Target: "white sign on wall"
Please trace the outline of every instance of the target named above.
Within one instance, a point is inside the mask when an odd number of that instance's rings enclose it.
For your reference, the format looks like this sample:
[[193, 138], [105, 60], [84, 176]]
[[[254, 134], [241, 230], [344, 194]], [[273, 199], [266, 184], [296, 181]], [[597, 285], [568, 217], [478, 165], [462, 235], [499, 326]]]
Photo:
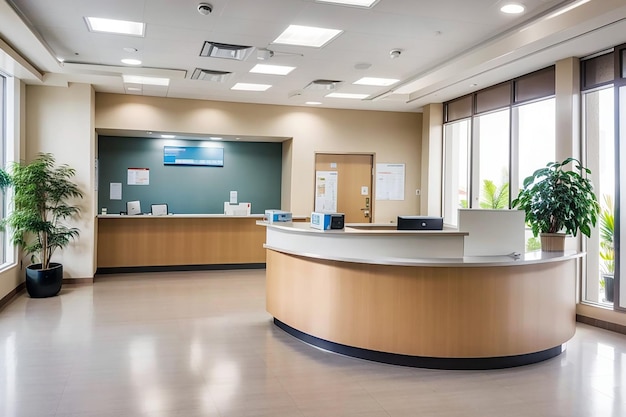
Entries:
[[319, 212], [333, 213], [337, 211], [337, 195], [338, 173], [337, 171], [316, 171], [315, 198], [315, 207], [314, 211]]
[[376, 200], [404, 200], [405, 168], [405, 164], [376, 163]]

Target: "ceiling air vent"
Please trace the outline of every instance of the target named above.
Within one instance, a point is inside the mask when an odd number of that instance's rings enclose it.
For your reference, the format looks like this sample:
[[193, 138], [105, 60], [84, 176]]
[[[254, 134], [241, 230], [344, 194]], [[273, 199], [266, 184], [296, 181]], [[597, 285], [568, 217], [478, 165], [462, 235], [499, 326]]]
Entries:
[[219, 43], [215, 42], [205, 41], [201, 51], [200, 56], [207, 57], [211, 57], [243, 61], [251, 54], [255, 47], [249, 46], [235, 45]]
[[223, 71], [212, 70], [199, 68], [195, 68], [191, 76], [191, 79], [196, 80], [208, 81], [221, 83], [225, 81], [232, 74], [231, 72]]
[[337, 80], [318, 79], [314, 80], [304, 88], [308, 90], [325, 91], [335, 90], [341, 82]]

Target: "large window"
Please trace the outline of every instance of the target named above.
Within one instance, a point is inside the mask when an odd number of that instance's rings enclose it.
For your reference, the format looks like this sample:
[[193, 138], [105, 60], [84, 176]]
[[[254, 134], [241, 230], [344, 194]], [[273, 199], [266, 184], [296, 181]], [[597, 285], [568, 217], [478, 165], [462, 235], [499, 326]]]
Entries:
[[599, 221], [590, 238], [585, 240], [587, 253], [585, 275], [583, 281], [582, 301], [597, 304], [621, 310], [626, 310], [626, 285], [620, 285], [626, 251], [626, 245], [619, 244], [626, 239], [626, 228], [620, 226], [626, 223], [626, 210], [620, 210], [626, 203], [626, 194], [623, 190], [626, 183], [626, 106], [626, 62], [624, 58], [626, 45], [620, 45], [610, 52], [595, 56], [581, 61], [581, 88], [583, 92], [583, 124], [584, 144], [587, 166], [591, 169], [594, 186], [601, 208]]
[[[6, 127], [7, 123], [7, 108], [6, 79], [0, 72], [0, 163], [2, 167], [6, 167], [6, 145], [7, 131]], [[7, 251], [10, 247], [6, 233], [0, 231], [0, 265], [4, 264], [7, 260]], [[0, 193], [0, 218], [4, 218], [6, 210], [6, 204], [5, 193]]]
[[[511, 197], [516, 196], [524, 178], [554, 159], [555, 153], [555, 133], [554, 66], [445, 103], [443, 196], [443, 216], [446, 224], [457, 226], [457, 209], [463, 207], [477, 209], [509, 209]], [[538, 249], [537, 245], [531, 238], [528, 249]]]

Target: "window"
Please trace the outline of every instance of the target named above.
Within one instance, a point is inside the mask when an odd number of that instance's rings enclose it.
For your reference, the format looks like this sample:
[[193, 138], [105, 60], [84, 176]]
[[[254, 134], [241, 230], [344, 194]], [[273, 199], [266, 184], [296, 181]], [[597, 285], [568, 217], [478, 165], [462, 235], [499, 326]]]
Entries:
[[509, 129], [510, 108], [476, 117], [477, 141], [475, 150], [478, 158], [473, 161], [478, 175], [478, 181], [474, 188], [479, 191], [473, 194], [473, 202], [470, 208], [495, 209], [509, 209], [509, 159], [510, 149]]
[[614, 252], [612, 248], [612, 244], [602, 232], [603, 220], [613, 216], [613, 204], [615, 200], [615, 181], [614, 110], [614, 89], [610, 86], [599, 90], [588, 92], [583, 95], [584, 129], [584, 135], [587, 151], [588, 166], [592, 170], [594, 185], [602, 210], [599, 227], [595, 229], [591, 237], [587, 242], [587, 271], [583, 294], [584, 301], [605, 304], [612, 304], [614, 300], [613, 281], [609, 282], [608, 275], [613, 275], [614, 267]]
[[444, 189], [443, 193], [444, 221], [448, 225], [458, 227], [458, 208], [467, 208], [469, 199], [469, 159], [471, 120], [466, 119], [445, 125], [444, 138], [444, 176], [443, 174]]

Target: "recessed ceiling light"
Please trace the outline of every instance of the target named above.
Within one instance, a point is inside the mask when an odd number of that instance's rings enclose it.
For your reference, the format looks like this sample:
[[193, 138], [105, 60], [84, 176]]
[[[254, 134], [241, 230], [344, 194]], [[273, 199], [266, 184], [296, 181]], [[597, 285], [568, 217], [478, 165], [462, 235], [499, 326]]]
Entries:
[[221, 137], [209, 137], [210, 140], [217, 141], [221, 141], [224, 139]]
[[102, 18], [92, 17], [85, 17], [86, 22], [90, 31], [95, 32], [99, 32], [121, 34], [144, 37], [145, 31], [145, 24], [146, 23]]
[[168, 78], [148, 77], [144, 76], [128, 75], [122, 75], [124, 83], [139, 84], [155, 85], [160, 86], [168, 86], [170, 81]]
[[371, 77], [363, 77], [352, 84], [362, 85], [379, 86], [389, 86], [394, 84], [398, 82], [398, 79], [379, 78]]
[[342, 30], [294, 25], [290, 25], [280, 36], [273, 41], [273, 43], [314, 47], [321, 47], [343, 32]]
[[286, 75], [295, 69], [295, 67], [285, 66], [273, 65], [261, 64], [257, 64], [249, 71], [252, 73], [257, 73], [275, 75]]
[[524, 12], [526, 8], [522, 5], [518, 3], [510, 3], [503, 5], [500, 9], [500, 11], [507, 14], [519, 14]]
[[306, 102], [305, 103], [305, 104], [310, 105], [320, 105], [323, 103], [316, 101], [308, 101]]
[[125, 58], [126, 59], [122, 59], [121, 62], [128, 65], [141, 65], [142, 63], [142, 61], [137, 59], [133, 59]]
[[317, 0], [317, 2], [327, 3], [331, 3], [343, 5], [362, 7], [371, 8], [374, 4], [378, 2], [378, 0]]
[[363, 99], [367, 98], [370, 94], [365, 94], [345, 93], [331, 93], [327, 95], [324, 97], [336, 98], [357, 99]]
[[237, 83], [230, 89], [232, 90], [253, 91], [265, 91], [272, 87], [271, 85], [264, 84], [242, 83]]
[[161, 138], [170, 139], [176, 138], [176, 135], [168, 134], [161, 134]]

